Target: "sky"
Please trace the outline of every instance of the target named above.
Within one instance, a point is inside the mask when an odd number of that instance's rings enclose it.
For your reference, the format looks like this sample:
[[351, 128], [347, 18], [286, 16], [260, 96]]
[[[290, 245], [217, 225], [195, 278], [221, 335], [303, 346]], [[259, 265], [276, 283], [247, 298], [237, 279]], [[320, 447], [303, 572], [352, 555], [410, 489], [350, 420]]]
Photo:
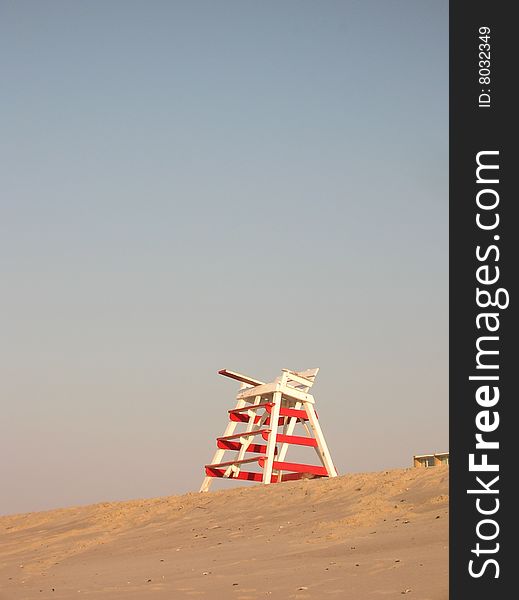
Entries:
[[103, 501], [177, 494], [198, 489], [237, 393], [234, 383], [216, 374], [225, 367], [270, 381], [283, 369], [321, 368], [313, 390], [322, 428], [340, 474], [411, 466], [413, 454], [448, 450], [448, 0], [328, 0], [110, 1], [0, 1], [0, 373], [0, 513], [15, 513]]

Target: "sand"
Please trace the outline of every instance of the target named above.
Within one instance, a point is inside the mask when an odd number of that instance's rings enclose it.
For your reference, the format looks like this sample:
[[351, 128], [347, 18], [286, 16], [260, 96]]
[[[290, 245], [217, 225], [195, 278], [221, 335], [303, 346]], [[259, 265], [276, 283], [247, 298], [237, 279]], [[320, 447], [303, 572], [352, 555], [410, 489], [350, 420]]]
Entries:
[[186, 598], [247, 600], [260, 599], [383, 599], [398, 598], [439, 600], [448, 598], [448, 467], [432, 467], [346, 475], [334, 479], [306, 480], [275, 485], [238, 487], [234, 481], [223, 491], [126, 502], [106, 503], [0, 518], [0, 599], [164, 599], [173, 600]]

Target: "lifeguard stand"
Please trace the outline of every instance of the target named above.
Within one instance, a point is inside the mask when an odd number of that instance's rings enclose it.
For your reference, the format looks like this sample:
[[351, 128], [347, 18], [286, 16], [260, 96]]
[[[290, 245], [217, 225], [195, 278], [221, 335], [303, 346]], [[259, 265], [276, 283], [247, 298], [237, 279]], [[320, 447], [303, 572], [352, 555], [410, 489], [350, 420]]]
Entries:
[[[210, 464], [205, 466], [206, 476], [199, 492], [207, 492], [214, 477], [261, 482], [267, 484], [304, 478], [327, 477], [336, 477], [337, 474], [314, 408], [315, 401], [309, 391], [313, 384], [319, 368], [299, 372], [283, 369], [281, 375], [272, 382], [266, 383], [226, 369], [220, 370], [220, 374], [240, 382], [241, 386], [236, 398], [236, 407], [228, 411], [230, 420], [223, 435], [217, 438], [217, 449]], [[290, 446], [307, 446], [315, 449], [321, 464], [316, 465], [286, 462], [285, 458]], [[294, 435], [295, 426], [302, 427], [306, 435]], [[223, 460], [226, 452], [234, 453], [233, 459]], [[243, 430], [237, 432], [237, 427]], [[249, 470], [243, 470], [244, 465]]]

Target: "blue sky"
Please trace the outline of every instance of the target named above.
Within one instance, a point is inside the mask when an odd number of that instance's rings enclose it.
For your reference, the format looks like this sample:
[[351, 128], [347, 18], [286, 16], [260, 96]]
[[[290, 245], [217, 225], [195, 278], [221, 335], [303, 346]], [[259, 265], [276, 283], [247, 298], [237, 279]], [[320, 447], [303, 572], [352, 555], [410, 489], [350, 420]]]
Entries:
[[112, 499], [163, 495], [197, 489], [233, 402], [235, 386], [215, 374], [223, 366], [269, 380], [283, 368], [321, 367], [315, 393], [324, 430], [340, 472], [409, 466], [413, 454], [447, 449], [448, 6], [446, 1], [198, 1], [19, 1], [0, 4], [0, 65], [4, 85], [0, 100], [0, 257], [2, 273], [0, 359], [2, 365], [0, 442], [1, 512], [17, 512]]

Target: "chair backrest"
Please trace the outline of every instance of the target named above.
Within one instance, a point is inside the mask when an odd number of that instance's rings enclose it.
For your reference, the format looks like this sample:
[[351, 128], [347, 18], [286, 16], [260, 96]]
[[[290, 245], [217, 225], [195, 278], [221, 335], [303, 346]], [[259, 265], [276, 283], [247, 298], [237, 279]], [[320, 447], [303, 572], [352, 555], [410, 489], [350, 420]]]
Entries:
[[287, 369], [283, 369], [281, 377], [277, 379], [285, 382], [287, 386], [292, 387], [307, 393], [312, 386], [319, 370], [319, 368], [315, 368], [302, 371], [294, 371]]

